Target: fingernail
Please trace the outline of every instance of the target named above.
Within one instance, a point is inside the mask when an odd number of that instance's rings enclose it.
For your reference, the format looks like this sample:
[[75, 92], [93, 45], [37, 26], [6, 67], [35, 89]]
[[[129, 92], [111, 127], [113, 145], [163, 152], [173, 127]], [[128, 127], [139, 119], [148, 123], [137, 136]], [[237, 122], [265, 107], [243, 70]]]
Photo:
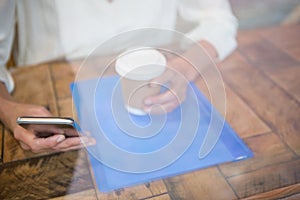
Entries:
[[88, 142], [87, 146], [88, 145], [95, 145], [96, 144], [96, 140], [92, 139]]
[[56, 140], [57, 144], [58, 143], [62, 142], [65, 138], [65, 136], [63, 135], [59, 135]]
[[82, 136], [81, 141], [82, 143], [87, 145], [89, 142], [89, 138], [83, 137]]

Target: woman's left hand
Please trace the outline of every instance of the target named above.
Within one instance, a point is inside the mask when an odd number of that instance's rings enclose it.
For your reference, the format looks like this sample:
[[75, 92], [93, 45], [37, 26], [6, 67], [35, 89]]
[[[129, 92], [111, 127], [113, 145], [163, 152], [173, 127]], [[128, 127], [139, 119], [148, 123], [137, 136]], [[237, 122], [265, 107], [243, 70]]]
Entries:
[[[186, 52], [181, 56], [167, 56], [167, 68], [163, 74], [157, 78], [152, 80], [150, 86], [153, 87], [166, 86], [167, 89], [166, 92], [153, 96], [147, 97], [144, 101], [144, 111], [149, 113], [156, 114], [162, 114], [166, 112], [170, 112], [174, 110], [178, 105], [184, 101], [186, 97], [187, 87], [190, 81], [194, 81], [200, 76], [200, 72], [203, 73], [211, 69], [214, 64], [214, 60], [217, 58], [217, 54], [216, 50], [208, 41], [201, 40], [198, 45], [194, 45]], [[198, 66], [193, 66], [191, 63], [192, 63]]]
[[151, 81], [150, 87], [157, 87], [161, 86], [166, 87], [166, 91], [157, 95], [148, 97], [144, 101], [145, 106], [144, 111], [154, 114], [161, 114], [165, 112], [170, 112], [174, 110], [179, 104], [185, 100], [186, 96], [187, 84], [188, 86], [189, 82], [195, 80], [198, 76], [197, 70], [188, 62], [184, 58], [178, 57], [168, 59], [167, 63], [167, 67], [164, 73], [160, 76], [156, 78]]

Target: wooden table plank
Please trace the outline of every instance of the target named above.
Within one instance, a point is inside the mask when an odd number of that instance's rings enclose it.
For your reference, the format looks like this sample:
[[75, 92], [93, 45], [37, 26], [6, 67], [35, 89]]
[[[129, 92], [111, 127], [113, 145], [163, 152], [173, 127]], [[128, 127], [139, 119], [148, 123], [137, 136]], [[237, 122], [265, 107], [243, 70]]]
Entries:
[[73, 119], [77, 120], [77, 113], [74, 105], [72, 104], [74, 103], [72, 98], [70, 97], [69, 97], [62, 99], [58, 100], [58, 105], [60, 116], [68, 117], [72, 117]]
[[[270, 128], [260, 119], [258, 117], [240, 97], [238, 96], [224, 83], [225, 87], [226, 99], [226, 114], [225, 119], [236, 132], [240, 137], [245, 138], [252, 136], [257, 135], [268, 132], [270, 132]], [[196, 83], [200, 89], [202, 93], [206, 96], [208, 100], [210, 100], [210, 96], [207, 88], [203, 80], [204, 79], [199, 79]]]
[[54, 84], [53, 83], [54, 87], [57, 97], [57, 100], [60, 100], [66, 98], [70, 98], [71, 96], [70, 83], [74, 82], [75, 74], [75, 73], [71, 65], [72, 64], [66, 63], [68, 62], [64, 62], [62, 63], [54, 63], [50, 64], [50, 69]]
[[[58, 64], [51, 65], [51, 70], [54, 83], [57, 93], [58, 105], [59, 111], [61, 116], [70, 116], [76, 118], [76, 113], [72, 113], [75, 111], [72, 107], [73, 103], [72, 101], [71, 94], [69, 86], [72, 81], [74, 81], [74, 74], [73, 70], [70, 65]], [[159, 195], [166, 192], [166, 188], [162, 180], [149, 183], [145, 184], [141, 184], [137, 186], [132, 187], [108, 193], [103, 193], [97, 190], [97, 197], [100, 199], [141, 199], [148, 198], [154, 195]]]
[[[52, 80], [49, 68], [50, 67], [46, 64], [33, 67], [29, 67], [21, 68], [17, 70], [12, 73], [15, 81], [15, 90], [13, 94], [14, 98], [19, 102], [24, 103], [39, 105], [46, 107], [55, 115], [59, 114], [58, 113], [57, 105], [54, 92]], [[43, 153], [37, 154], [29, 151], [25, 151], [21, 148], [19, 144], [14, 138], [11, 132], [5, 129], [4, 136], [4, 149], [3, 162], [7, 162], [35, 157], [46, 154], [48, 153]]]
[[157, 180], [159, 181], [155, 181], [148, 183], [142, 184], [135, 186], [122, 189], [107, 193], [99, 192], [101, 191], [97, 190], [97, 195], [98, 199], [105, 199], [109, 200], [112, 199], [127, 200], [146, 199], [150, 198], [154, 196], [159, 196], [166, 193], [168, 191], [167, 190], [163, 181], [161, 180]]
[[300, 24], [296, 25], [289, 25], [277, 26], [269, 28], [262, 29], [260, 32], [261, 35], [265, 38], [270, 41], [278, 47], [282, 49], [287, 49], [300, 46], [300, 38], [299, 40], [300, 32]]
[[300, 87], [299, 89], [300, 81], [300, 63], [299, 65], [291, 68], [284, 68], [276, 70], [270, 71], [268, 74], [273, 81], [275, 82], [285, 90], [288, 94], [294, 98], [300, 103]]
[[300, 108], [298, 103], [288, 97], [285, 92], [274, 83], [270, 78], [254, 67], [248, 64], [246, 60], [241, 55], [236, 52], [234, 58], [236, 62], [221, 68], [221, 70], [225, 81], [256, 113], [275, 133], [279, 134], [283, 141], [296, 153], [300, 156], [300, 133], [299, 135], [300, 125], [299, 123], [300, 119]]
[[[22, 198], [87, 199], [228, 199], [244, 198], [255, 199], [274, 199], [288, 197], [293, 200], [299, 198], [300, 188], [300, 137], [299, 132], [300, 128], [299, 79], [300, 54], [299, 25], [288, 27], [278, 27], [249, 31], [241, 31], [238, 37], [239, 43], [239, 49], [219, 67], [225, 81], [227, 97], [227, 111], [226, 119], [255, 153], [254, 158], [236, 163], [229, 163], [218, 166], [192, 172], [175, 177], [135, 186], [108, 193], [103, 193], [94, 188], [93, 179], [85, 151], [74, 151], [50, 155], [40, 154], [34, 154], [22, 150], [9, 132], [5, 130], [3, 159], [7, 162], [0, 164], [0, 199]], [[74, 80], [73, 68], [68, 63], [52, 63], [30, 68], [18, 69], [14, 74], [17, 85], [15, 96], [19, 101], [48, 106], [54, 115], [73, 116], [71, 93], [68, 84]]]
[[13, 93], [13, 96], [18, 102], [44, 106], [48, 108], [56, 116], [58, 111], [56, 103], [55, 94], [52, 81], [49, 65], [47, 64], [37, 66], [20, 68], [12, 73], [15, 83], [15, 89]]
[[[241, 175], [230, 178], [228, 180], [233, 188], [234, 188], [239, 198], [243, 198], [252, 196], [256, 194], [264, 193], [269, 195], [274, 198], [282, 196], [286, 196], [290, 193], [286, 190], [286, 194], [283, 195], [275, 194], [277, 189], [286, 187], [294, 184], [293, 189], [293, 193], [300, 193], [300, 188], [298, 184], [300, 183], [300, 159], [289, 162], [287, 162], [276, 165], [274, 165], [254, 171], [250, 173], [246, 173]], [[275, 190], [273, 194], [273, 192], [266, 193], [266, 192]]]
[[173, 199], [217, 199], [219, 200], [224, 199], [228, 200], [229, 199], [236, 199], [235, 194], [222, 175], [216, 167], [212, 167], [205, 169], [196, 171], [182, 175], [170, 178], [168, 178], [164, 181], [167, 187], [168, 192], [172, 200]]
[[[58, 63], [60, 62], [50, 64], [51, 73], [54, 83], [54, 87], [57, 94], [57, 99], [60, 100], [66, 98], [71, 97], [70, 84], [75, 81], [87, 79], [99, 78], [101, 76], [117, 75], [114, 69], [114, 65], [106, 66], [107, 60], [111, 61], [111, 59], [115, 59], [115, 57], [110, 57], [108, 58], [100, 56], [96, 58], [91, 58], [88, 60], [80, 60], [72, 62], [64, 62]], [[80, 74], [80, 77], [77, 77], [78, 70]], [[74, 79], [77, 78], [77, 80]]]
[[291, 57], [299, 62], [300, 62], [300, 55], [299, 57], [300, 53], [300, 46], [296, 46], [298, 47], [291, 47], [287, 49], [285, 49], [285, 50], [290, 57], [291, 55]]
[[249, 106], [228, 87], [226, 87], [226, 91], [227, 111], [226, 119], [228, 122], [241, 138], [245, 138], [269, 132], [270, 128], [253, 112]]
[[[72, 72], [65, 68], [70, 66], [58, 65], [52, 65], [53, 78], [55, 85], [56, 89], [58, 92], [57, 99], [58, 97], [58, 105], [59, 111], [61, 116], [70, 116], [76, 118], [76, 113], [72, 113], [76, 110], [73, 110], [72, 105], [72, 98], [68, 96], [71, 95], [69, 87]], [[149, 183], [145, 184], [141, 184], [137, 186], [132, 187], [108, 193], [103, 193], [97, 190], [96, 196], [100, 199], [141, 199], [148, 198], [154, 195], [159, 195], [166, 192], [166, 188], [162, 180]], [[59, 76], [62, 74], [68, 74], [66, 79], [63, 79], [63, 76]], [[61, 73], [56, 73], [59, 72]]]
[[[242, 54], [252, 63], [257, 67], [263, 71], [268, 75], [278, 84], [284, 88], [288, 93], [294, 97], [299, 100], [299, 81], [300, 75], [299, 71], [300, 65], [300, 51], [292, 53], [294, 49], [300, 48], [300, 41], [299, 37], [300, 33], [300, 24], [295, 26], [280, 26], [272, 28], [259, 30], [258, 34], [252, 36], [250, 45], [246, 40], [250, 37], [247, 35], [240, 34], [239, 37], [241, 41], [239, 47]], [[254, 52], [251, 51], [251, 46], [255, 46], [256, 51]], [[261, 65], [261, 63], [265, 63], [265, 65]]]
[[252, 64], [256, 67], [262, 70], [271, 70], [278, 69], [284, 67], [291, 67], [298, 64], [298, 61], [294, 59], [290, 56], [283, 50], [279, 48], [274, 44], [270, 41], [261, 36], [261, 31], [256, 31], [254, 35], [250, 30], [250, 32], [240, 33], [238, 36], [238, 49], [248, 60]]
[[[71, 96], [70, 88], [69, 87], [70, 83], [74, 81], [74, 73], [73, 69], [70, 65], [60, 64], [59, 63], [51, 65], [51, 70], [55, 88], [57, 92], [58, 106], [60, 115], [65, 116], [70, 116], [76, 118], [76, 114], [74, 108], [72, 108], [73, 104]], [[137, 186], [132, 187], [123, 189], [118, 191], [107, 193], [103, 193], [97, 190], [97, 197], [100, 199], [141, 199], [148, 198], [154, 195], [159, 195], [166, 192], [166, 188], [162, 180], [149, 183], [145, 184], [141, 184]]]
[[85, 190], [81, 192], [76, 193], [62, 196], [53, 198], [49, 199], [51, 200], [93, 200], [97, 199], [96, 193], [94, 189], [89, 189], [91, 190]]
[[278, 189], [272, 190], [268, 192], [262, 193], [244, 199], [247, 200], [266, 200], [264, 199], [272, 200], [272, 199], [276, 200], [280, 198], [280, 199], [285, 200], [299, 200], [300, 198], [300, 184], [290, 185], [292, 186], [283, 187]]
[[4, 128], [1, 122], [0, 125], [0, 165], [2, 163], [3, 159], [3, 147], [4, 143], [3, 145], [4, 141]]
[[294, 195], [283, 198], [282, 200], [299, 200], [300, 198], [300, 191], [299, 193]]
[[61, 116], [73, 116], [73, 112], [72, 103], [73, 105], [72, 98], [70, 97], [65, 98], [60, 100], [58, 100], [58, 105], [59, 111]]
[[230, 177], [250, 172], [270, 165], [274, 165], [285, 162], [295, 159], [295, 155], [289, 150], [276, 134], [272, 133], [268, 133], [266, 134], [260, 135], [248, 138], [244, 140], [253, 152], [254, 153], [254, 157], [243, 161], [223, 164], [219, 166], [221, 170], [226, 177]]
[[89, 189], [93, 189], [93, 183], [89, 169], [89, 165], [86, 156], [85, 151], [71, 151], [46, 157], [34, 158], [27, 160], [11, 162], [0, 165], [0, 199], [47, 199], [53, 197], [65, 195], [82, 191]]
[[[22, 198], [26, 197], [31, 198], [47, 198], [77, 192], [86, 189], [93, 188], [93, 182], [90, 175], [89, 166], [85, 152], [81, 151], [71, 151], [66, 153], [54, 154], [35, 154], [28, 151], [23, 151], [10, 132], [5, 130], [5, 145], [6, 153], [4, 157], [6, 164], [1, 166], [2, 168], [0, 176], [2, 181], [0, 185], [4, 188], [1, 193], [1, 197], [6, 198], [18, 197]], [[48, 64], [35, 67], [17, 69], [13, 74], [16, 85], [16, 89], [13, 96], [19, 101], [25, 103], [30, 103], [44, 106], [49, 108], [54, 115], [59, 115], [56, 91], [53, 85], [53, 78]], [[18, 193], [14, 193], [17, 189]]]
[[164, 194], [150, 198], [146, 199], [149, 200], [171, 200], [171, 197], [167, 194]]

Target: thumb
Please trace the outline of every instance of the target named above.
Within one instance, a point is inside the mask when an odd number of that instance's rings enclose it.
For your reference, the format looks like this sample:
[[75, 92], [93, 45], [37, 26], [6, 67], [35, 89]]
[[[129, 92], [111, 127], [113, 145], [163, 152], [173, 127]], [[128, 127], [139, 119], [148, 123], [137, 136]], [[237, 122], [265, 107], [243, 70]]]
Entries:
[[28, 146], [32, 151], [36, 152], [40, 152], [52, 147], [56, 146], [58, 143], [62, 142], [65, 138], [65, 136], [60, 134], [45, 138], [37, 138], [35, 134], [32, 132], [19, 126], [14, 131], [14, 135], [15, 137], [19, 142], [24, 144]]
[[65, 140], [65, 136], [63, 135], [55, 135], [45, 138], [36, 138], [34, 139], [32, 145], [31, 143], [31, 148], [33, 152], [39, 152], [46, 151], [50, 149], [52, 149], [58, 144]]

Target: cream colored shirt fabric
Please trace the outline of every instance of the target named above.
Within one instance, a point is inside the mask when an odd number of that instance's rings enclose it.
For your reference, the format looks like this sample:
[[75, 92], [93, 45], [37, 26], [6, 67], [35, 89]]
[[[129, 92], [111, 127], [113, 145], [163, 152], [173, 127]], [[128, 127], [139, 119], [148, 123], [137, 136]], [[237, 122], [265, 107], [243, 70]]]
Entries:
[[10, 54], [14, 30], [14, 22], [17, 21], [18, 29], [18, 42], [17, 65], [21, 66], [34, 64], [66, 57], [70, 59], [86, 56], [98, 44], [121, 32], [127, 31], [140, 28], [150, 28], [175, 29], [178, 17], [194, 25], [192, 29], [185, 33], [187, 36], [196, 41], [205, 40], [209, 42], [216, 48], [220, 61], [229, 55], [236, 47], [236, 39], [237, 21], [232, 13], [231, 8], [227, 0], [141, 0], [115, 0], [111, 2], [103, 0], [7, 0], [0, 1], [0, 81], [4, 81], [7, 87], [10, 91], [14, 88], [8, 73], [4, 67]]

